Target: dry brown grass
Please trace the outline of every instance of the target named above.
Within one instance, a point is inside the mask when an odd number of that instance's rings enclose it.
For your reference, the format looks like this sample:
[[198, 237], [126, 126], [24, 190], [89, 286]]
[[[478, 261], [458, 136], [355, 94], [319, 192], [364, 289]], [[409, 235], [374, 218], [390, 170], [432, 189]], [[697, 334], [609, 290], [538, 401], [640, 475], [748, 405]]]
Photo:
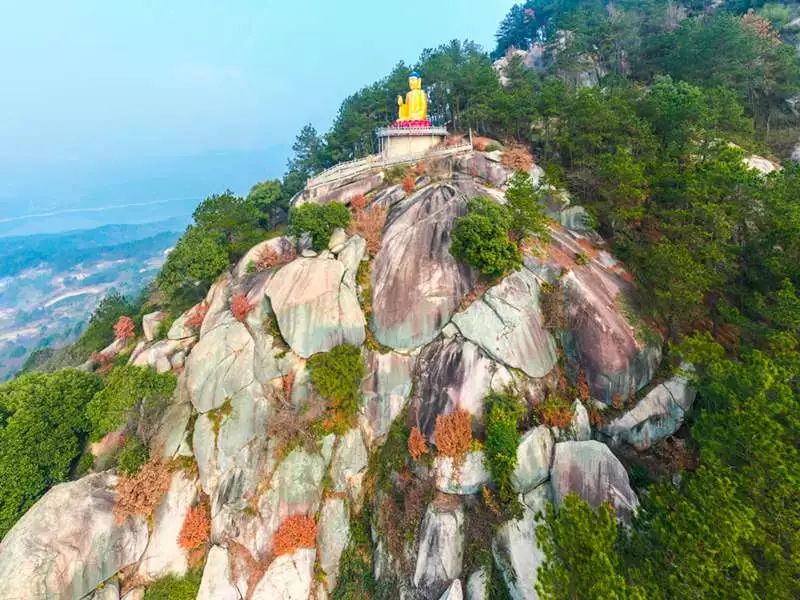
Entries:
[[347, 231], [349, 235], [353, 235], [358, 234], [366, 240], [367, 248], [368, 252], [373, 256], [377, 254], [381, 247], [383, 230], [388, 214], [388, 209], [383, 206], [373, 206], [367, 209], [356, 210], [353, 215]]
[[151, 514], [169, 488], [171, 479], [171, 470], [167, 464], [155, 458], [148, 462], [136, 473], [130, 476], [122, 475], [116, 488], [117, 498], [113, 510], [117, 523], [123, 523], [128, 516], [142, 515], [146, 517]]
[[528, 171], [533, 165], [534, 160], [532, 155], [526, 148], [517, 146], [518, 147], [512, 147], [504, 151], [501, 156], [501, 163], [509, 169]]
[[550, 397], [542, 403], [535, 407], [535, 412], [539, 418], [540, 422], [550, 427], [555, 427], [562, 429], [570, 426], [573, 416], [571, 406], [565, 399], [558, 397]]
[[414, 460], [419, 460], [421, 457], [429, 452], [429, 448], [425, 439], [418, 426], [414, 426], [411, 430], [408, 440], [407, 445], [409, 453]]
[[463, 457], [468, 451], [472, 442], [471, 419], [470, 414], [465, 410], [459, 408], [449, 415], [437, 415], [434, 434], [436, 446], [440, 454], [456, 459]]
[[543, 319], [544, 328], [551, 329], [566, 330], [569, 324], [564, 304], [564, 300], [561, 285], [557, 282], [553, 284], [544, 283], [541, 285], [539, 297], [540, 308]]

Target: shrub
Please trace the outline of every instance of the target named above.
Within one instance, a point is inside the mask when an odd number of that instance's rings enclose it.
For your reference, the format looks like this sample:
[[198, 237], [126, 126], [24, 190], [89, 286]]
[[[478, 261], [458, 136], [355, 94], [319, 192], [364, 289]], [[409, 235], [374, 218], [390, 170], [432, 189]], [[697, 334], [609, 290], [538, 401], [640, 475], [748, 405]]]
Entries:
[[408, 167], [404, 165], [396, 165], [386, 170], [385, 178], [387, 182], [391, 184], [395, 184], [403, 180], [406, 175], [408, 171]]
[[350, 206], [353, 210], [357, 212], [365, 209], [367, 204], [367, 200], [364, 194], [359, 194], [352, 198], [350, 202]]
[[522, 170], [527, 171], [533, 166], [533, 157], [529, 151], [522, 147], [514, 147], [504, 151], [501, 156], [501, 163], [508, 168], [515, 170]]
[[517, 397], [509, 393], [492, 393], [484, 400], [487, 407], [485, 452], [486, 462], [497, 488], [500, 501], [508, 506], [517, 498], [510, 480], [516, 466], [516, 451], [520, 441], [520, 435], [518, 429], [518, 422], [523, 417], [525, 412], [522, 404]]
[[27, 374], [0, 386], [0, 537], [4, 536], [22, 514], [51, 486], [67, 479], [73, 465], [81, 453], [84, 437], [91, 427], [84, 410], [88, 401], [102, 386], [101, 380], [95, 375], [75, 370], [65, 370], [50, 374]]
[[294, 515], [285, 518], [274, 535], [272, 544], [273, 554], [276, 556], [292, 553], [299, 548], [313, 548], [316, 542], [317, 528], [315, 521], [312, 517], [304, 515]]
[[434, 435], [436, 446], [440, 454], [457, 459], [463, 457], [470, 448], [472, 440], [471, 421], [470, 414], [465, 410], [459, 408], [449, 415], [439, 415], [436, 419]]
[[289, 234], [298, 238], [305, 233], [311, 234], [313, 248], [317, 251], [323, 250], [327, 245], [334, 229], [347, 227], [350, 220], [350, 212], [347, 207], [336, 202], [332, 202], [324, 205], [310, 203], [293, 207], [289, 213], [289, 221], [287, 230]]
[[508, 209], [486, 197], [476, 197], [468, 201], [468, 213], [456, 220], [452, 235], [451, 253], [457, 258], [476, 268], [483, 274], [489, 277], [498, 277], [518, 268], [522, 262], [522, 254], [516, 245], [509, 238], [508, 232], [512, 225], [511, 218]]
[[120, 365], [111, 370], [106, 380], [106, 386], [93, 396], [86, 407], [86, 413], [91, 424], [91, 439], [96, 442], [106, 434], [126, 424], [130, 416], [135, 413], [134, 408], [141, 402], [166, 402], [174, 390], [177, 378], [171, 373], [157, 374], [153, 369], [128, 365]]
[[331, 598], [335, 600], [359, 600], [372, 598], [375, 591], [376, 585], [373, 573], [373, 551], [370, 532], [370, 524], [367, 510], [362, 510], [361, 515], [352, 518], [350, 524], [350, 534], [340, 560], [340, 570], [335, 589], [332, 591]]
[[114, 327], [114, 333], [115, 339], [125, 342], [135, 336], [135, 326], [133, 321], [130, 317], [122, 315], [118, 320]]
[[486, 152], [492, 152], [499, 151], [503, 150], [503, 147], [499, 142], [495, 141], [490, 141], [486, 146], [484, 150]]
[[255, 308], [255, 304], [250, 303], [246, 295], [246, 294], [240, 292], [236, 294], [231, 298], [230, 305], [231, 312], [238, 321], [243, 322], [251, 311]]
[[146, 590], [144, 596], [144, 600], [195, 600], [199, 590], [202, 578], [202, 569], [194, 569], [182, 577], [178, 577], [171, 575], [161, 578], [150, 585]]
[[326, 429], [330, 431], [332, 427], [340, 431], [349, 427], [354, 419], [358, 410], [361, 396], [360, 391], [361, 380], [366, 375], [359, 348], [349, 345], [340, 345], [327, 352], [312, 356], [308, 361], [310, 372], [311, 382], [319, 393], [330, 402], [330, 409]]
[[178, 543], [181, 548], [191, 551], [200, 547], [206, 543], [209, 538], [211, 521], [209, 508], [205, 502], [202, 502], [192, 507], [187, 511], [178, 539]]
[[185, 322], [187, 326], [198, 331], [200, 329], [209, 309], [209, 305], [207, 301], [203, 300], [194, 307], [187, 317]]
[[220, 240], [219, 235], [197, 226], [190, 226], [176, 244], [174, 250], [170, 252], [164, 265], [156, 280], [158, 288], [163, 292], [171, 306], [176, 312], [200, 300], [213, 282], [229, 265], [229, 255], [225, 245]]
[[130, 476], [122, 475], [116, 488], [117, 498], [113, 510], [116, 521], [120, 524], [124, 522], [127, 517], [138, 515], [147, 517], [151, 514], [169, 488], [171, 479], [171, 474], [167, 465], [157, 459], [153, 459], [145, 463], [139, 471]]
[[511, 232], [518, 240], [526, 236], [531, 236], [541, 239], [546, 237], [548, 233], [548, 223], [540, 193], [534, 187], [527, 171], [517, 171], [512, 175], [505, 195], [507, 202], [507, 207], [511, 217]]
[[385, 224], [388, 213], [387, 207], [381, 206], [373, 206], [368, 209], [356, 211], [348, 228], [348, 234], [353, 235], [358, 234], [366, 240], [367, 249], [370, 254], [374, 256], [380, 249], [382, 240], [383, 228]]
[[124, 475], [131, 476], [138, 472], [141, 468], [149, 459], [149, 449], [135, 436], [131, 436], [120, 450], [116, 458], [117, 470]]
[[282, 265], [292, 261], [296, 255], [294, 247], [287, 251], [282, 253], [277, 251], [272, 246], [268, 245], [263, 248], [258, 257], [254, 266], [256, 271], [260, 272], [265, 271], [274, 267]]
[[418, 460], [424, 455], [428, 453], [429, 449], [426, 441], [418, 426], [414, 426], [411, 430], [407, 444], [409, 453], [414, 460]]
[[403, 178], [402, 184], [402, 188], [404, 192], [409, 193], [413, 192], [416, 186], [416, 181], [414, 176], [410, 173]]
[[550, 427], [556, 427], [562, 429], [570, 426], [573, 415], [571, 405], [563, 398], [551, 396], [536, 407], [535, 412], [539, 418], [540, 422]]

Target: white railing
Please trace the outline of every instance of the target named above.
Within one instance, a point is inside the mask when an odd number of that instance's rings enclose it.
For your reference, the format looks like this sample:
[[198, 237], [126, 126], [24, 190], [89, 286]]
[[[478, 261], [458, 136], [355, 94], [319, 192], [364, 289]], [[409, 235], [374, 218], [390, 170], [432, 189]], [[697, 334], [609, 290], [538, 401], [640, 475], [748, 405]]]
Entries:
[[322, 185], [333, 182], [346, 177], [350, 177], [378, 168], [384, 169], [393, 166], [416, 162], [429, 158], [438, 158], [455, 155], [472, 151], [472, 143], [465, 143], [453, 147], [427, 151], [406, 156], [390, 158], [383, 155], [371, 155], [367, 157], [338, 164], [318, 174], [307, 182], [306, 190], [311, 190]]

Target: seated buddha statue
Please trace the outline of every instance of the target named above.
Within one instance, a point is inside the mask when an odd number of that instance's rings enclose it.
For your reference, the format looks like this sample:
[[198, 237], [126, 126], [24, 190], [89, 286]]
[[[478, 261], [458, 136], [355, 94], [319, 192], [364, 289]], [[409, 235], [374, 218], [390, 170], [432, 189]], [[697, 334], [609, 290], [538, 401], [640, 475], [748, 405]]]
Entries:
[[421, 121], [427, 121], [428, 117], [428, 103], [427, 94], [421, 89], [422, 85], [422, 81], [421, 76], [414, 71], [409, 78], [410, 91], [406, 95], [405, 102], [401, 95], [398, 96], [399, 114], [398, 122]]

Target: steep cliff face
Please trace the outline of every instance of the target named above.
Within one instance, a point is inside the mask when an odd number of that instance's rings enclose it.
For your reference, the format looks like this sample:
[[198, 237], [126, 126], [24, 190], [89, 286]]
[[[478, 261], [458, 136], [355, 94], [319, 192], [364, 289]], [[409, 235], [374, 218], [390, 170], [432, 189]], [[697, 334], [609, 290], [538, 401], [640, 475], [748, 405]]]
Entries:
[[[169, 487], [148, 523], [139, 517], [111, 518], [118, 478], [109, 471], [51, 489], [0, 543], [0, 596], [12, 598], [138, 598], [149, 583], [168, 574], [183, 576], [192, 564], [203, 567], [199, 598], [211, 600], [328, 598], [354, 566], [342, 567], [342, 556], [355, 547], [378, 583], [403, 598], [484, 598], [487, 580], [498, 577], [513, 598], [535, 598], [535, 571], [542, 558], [535, 541], [535, 512], [573, 491], [595, 504], [609, 500], [621, 519], [628, 519], [638, 504], [625, 470], [607, 445], [591, 438], [642, 448], [676, 431], [693, 400], [682, 379], [656, 389], [627, 414], [620, 409], [651, 381], [661, 359], [658, 335], [644, 339], [623, 305], [631, 278], [593, 232], [585, 230], [577, 207], [561, 206], [553, 211], [550, 242], [542, 252], [526, 254], [523, 268], [489, 285], [449, 253], [452, 227], [471, 197], [484, 194], [501, 202], [510, 171], [477, 152], [430, 170], [448, 175], [421, 179], [411, 194], [382, 183], [385, 177], [365, 176], [368, 201], [389, 209], [379, 252], [371, 257], [361, 236], [337, 232], [328, 249], [316, 254], [285, 238], [269, 241], [284, 263], [258, 273], [247, 268], [256, 250], [215, 283], [202, 306], [206, 313], [199, 331], [186, 324], [194, 309], [173, 323], [166, 341], [143, 341], [131, 361], [179, 373], [178, 391], [160, 419], [150, 452], [174, 465]], [[567, 422], [530, 422], [522, 432], [512, 481], [521, 509], [480, 539], [481, 510], [494, 485], [481, 443], [474, 441], [460, 458], [445, 457], [444, 440], [437, 440], [437, 421], [467, 411], [474, 440], [483, 439], [487, 394], [513, 387], [534, 411], [548, 399], [585, 385], [584, 399], [566, 398]], [[327, 403], [309, 376], [314, 357], [345, 344], [360, 348], [363, 373], [357, 417], [343, 427], [319, 428], [314, 418]], [[199, 553], [175, 543], [189, 512], [199, 504], [209, 507], [210, 533]], [[281, 529], [296, 515], [313, 519], [312, 539], [287, 548]], [[416, 461], [406, 454], [407, 435], [412, 425], [420, 428], [427, 451]], [[617, 418], [595, 432], [587, 415], [614, 403]], [[473, 555], [476, 539], [493, 557], [491, 564], [479, 564]], [[234, 315], [233, 299], [246, 299], [246, 314]]]

